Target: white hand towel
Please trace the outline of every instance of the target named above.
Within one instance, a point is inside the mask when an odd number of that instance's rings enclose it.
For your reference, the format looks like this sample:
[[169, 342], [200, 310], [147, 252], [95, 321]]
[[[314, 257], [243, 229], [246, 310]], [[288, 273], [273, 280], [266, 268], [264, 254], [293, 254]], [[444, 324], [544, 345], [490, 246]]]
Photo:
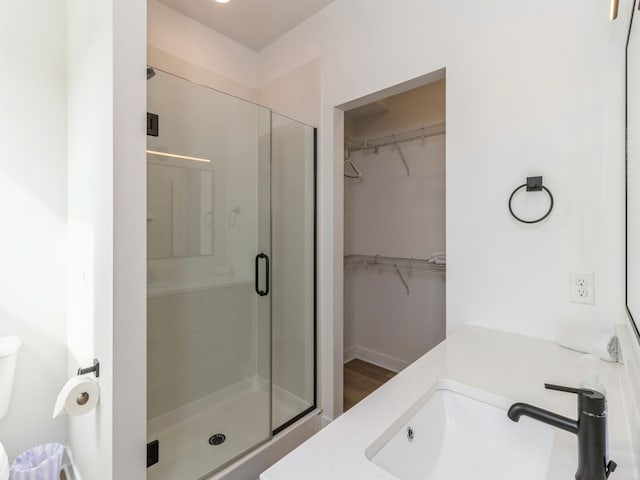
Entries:
[[564, 323], [558, 330], [557, 339], [558, 344], [566, 348], [577, 351], [596, 355], [603, 360], [616, 363], [619, 359], [619, 348], [617, 336], [612, 332], [604, 331], [591, 325], [576, 321]]

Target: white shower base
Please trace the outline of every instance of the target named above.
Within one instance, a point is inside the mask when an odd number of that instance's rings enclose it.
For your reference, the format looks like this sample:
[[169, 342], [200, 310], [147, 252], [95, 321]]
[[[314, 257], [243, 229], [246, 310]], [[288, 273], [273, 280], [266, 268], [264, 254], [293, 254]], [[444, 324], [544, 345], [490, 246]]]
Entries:
[[[215, 470], [270, 438], [271, 420], [269, 413], [269, 383], [257, 376], [238, 383], [190, 404], [149, 421], [148, 426], [148, 441], [159, 440], [160, 462], [147, 469], [147, 480], [196, 480], [209, 477], [211, 472]], [[292, 394], [274, 385], [273, 390], [273, 415], [275, 427], [283, 418], [287, 420], [307, 409], [310, 405]], [[223, 433], [227, 438], [221, 445], [213, 446], [208, 443], [209, 437], [217, 433]]]

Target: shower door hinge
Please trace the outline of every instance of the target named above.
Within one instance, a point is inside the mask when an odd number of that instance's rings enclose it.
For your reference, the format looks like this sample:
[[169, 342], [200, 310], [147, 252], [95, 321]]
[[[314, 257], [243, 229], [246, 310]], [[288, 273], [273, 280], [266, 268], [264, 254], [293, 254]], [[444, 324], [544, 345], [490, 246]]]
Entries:
[[147, 135], [157, 137], [159, 133], [159, 115], [147, 112]]
[[159, 440], [155, 440], [147, 444], [147, 468], [159, 462]]

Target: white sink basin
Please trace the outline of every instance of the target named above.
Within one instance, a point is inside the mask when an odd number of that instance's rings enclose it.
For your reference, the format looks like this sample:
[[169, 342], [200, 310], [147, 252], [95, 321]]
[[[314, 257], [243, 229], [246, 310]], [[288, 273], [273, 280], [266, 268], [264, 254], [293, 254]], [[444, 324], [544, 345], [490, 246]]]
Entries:
[[[508, 419], [506, 413], [511, 401], [449, 381], [442, 381], [406, 412], [375, 441], [366, 451], [367, 459], [401, 480], [419, 479], [440, 480], [446, 479], [539, 480], [546, 477], [550, 462], [554, 435], [553, 428], [523, 416], [517, 424]], [[410, 441], [409, 428], [413, 435]]]

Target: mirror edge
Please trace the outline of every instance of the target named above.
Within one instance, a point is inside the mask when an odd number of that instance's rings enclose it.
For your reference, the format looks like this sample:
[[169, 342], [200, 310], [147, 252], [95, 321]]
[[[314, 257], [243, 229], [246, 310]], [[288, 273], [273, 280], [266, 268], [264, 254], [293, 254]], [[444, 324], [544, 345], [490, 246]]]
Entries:
[[628, 273], [628, 254], [629, 246], [628, 223], [629, 219], [628, 202], [628, 165], [629, 161], [628, 148], [629, 141], [628, 108], [628, 76], [629, 72], [628, 67], [628, 51], [631, 33], [636, 10], [637, 0], [633, 0], [625, 48], [625, 161], [625, 252], [625, 310], [631, 326], [631, 328], [634, 332], [639, 345], [640, 343], [640, 330], [629, 308]]

